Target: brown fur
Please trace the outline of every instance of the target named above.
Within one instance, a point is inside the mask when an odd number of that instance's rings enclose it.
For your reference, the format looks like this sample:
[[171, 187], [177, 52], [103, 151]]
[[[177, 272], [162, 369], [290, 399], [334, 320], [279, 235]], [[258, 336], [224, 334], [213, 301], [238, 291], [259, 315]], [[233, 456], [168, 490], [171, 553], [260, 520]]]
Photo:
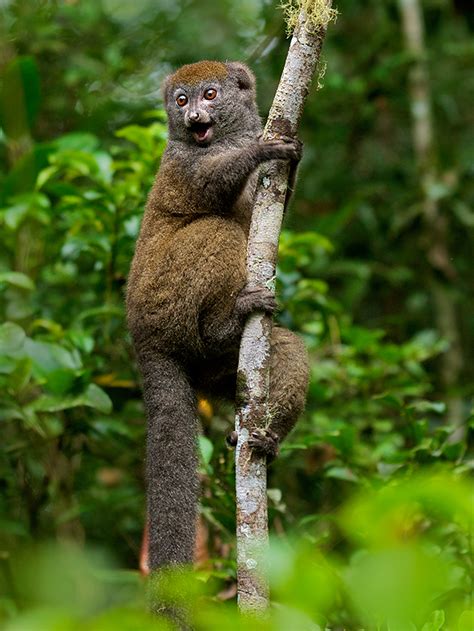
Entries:
[[210, 78], [221, 80], [225, 79], [228, 75], [228, 69], [224, 63], [215, 61], [202, 61], [197, 64], [191, 64], [185, 65], [178, 69], [170, 78], [171, 83], [176, 85], [179, 84], [195, 85]]
[[[247, 315], [254, 310], [273, 311], [275, 301], [265, 288], [246, 288], [246, 246], [258, 167], [264, 160], [279, 159], [299, 160], [299, 145], [291, 141], [260, 142], [261, 124], [256, 107], [253, 75], [243, 64], [206, 61], [181, 68], [165, 82], [166, 107], [169, 121], [169, 141], [149, 197], [129, 276], [127, 292], [127, 316], [142, 377], [148, 424], [148, 495], [150, 568], [191, 562], [193, 556], [198, 490], [196, 444], [197, 424], [195, 388], [210, 395], [234, 398], [240, 336]], [[301, 341], [290, 331], [275, 326], [272, 336], [270, 399], [273, 418], [268, 436], [255, 437], [253, 447], [273, 456], [279, 443], [293, 426], [304, 405], [308, 374], [306, 353]], [[199, 113], [200, 120], [212, 120], [212, 135], [207, 143], [197, 141], [185, 117], [191, 110]], [[210, 85], [218, 90], [218, 98], [208, 102], [202, 96]], [[178, 93], [185, 93], [190, 102], [181, 109], [175, 102]]]

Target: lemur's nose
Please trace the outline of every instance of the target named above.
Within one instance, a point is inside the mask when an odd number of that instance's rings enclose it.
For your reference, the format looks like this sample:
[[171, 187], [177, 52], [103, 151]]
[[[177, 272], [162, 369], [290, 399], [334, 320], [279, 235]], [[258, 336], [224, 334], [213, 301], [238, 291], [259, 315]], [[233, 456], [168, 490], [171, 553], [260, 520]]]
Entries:
[[195, 111], [194, 111], [189, 114], [189, 116], [190, 120], [195, 121], [195, 122], [199, 120], [200, 117], [199, 112]]

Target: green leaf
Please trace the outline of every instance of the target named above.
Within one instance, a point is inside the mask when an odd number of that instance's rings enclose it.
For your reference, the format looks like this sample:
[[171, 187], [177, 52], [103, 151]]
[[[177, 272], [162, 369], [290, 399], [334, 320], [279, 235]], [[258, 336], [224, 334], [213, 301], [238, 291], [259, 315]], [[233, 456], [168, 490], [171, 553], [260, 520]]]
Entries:
[[107, 152], [103, 151], [94, 152], [94, 157], [96, 161], [98, 167], [98, 171], [101, 179], [104, 183], [109, 184], [111, 183], [113, 175], [113, 161], [111, 156]]
[[347, 424], [345, 424], [325, 435], [325, 439], [333, 445], [346, 457], [354, 448], [356, 437], [356, 430], [354, 426]]
[[1, 356], [0, 354], [0, 374], [10, 374], [14, 372], [17, 366], [17, 361], [10, 357]]
[[74, 345], [83, 352], [88, 354], [93, 350], [94, 346], [94, 338], [89, 334], [83, 330], [79, 329], [72, 329], [68, 331], [68, 337]]
[[80, 313], [75, 320], [74, 324], [77, 325], [87, 319], [92, 318], [104, 317], [105, 318], [114, 315], [119, 316], [123, 316], [123, 308], [118, 306], [110, 305], [103, 305], [85, 310]]
[[78, 397], [50, 395], [43, 395], [39, 397], [28, 407], [36, 412], [56, 412], [76, 407], [78, 407], [77, 398]]
[[89, 384], [85, 392], [80, 399], [83, 405], [95, 408], [103, 413], [108, 414], [112, 411], [112, 401], [105, 391], [95, 384]]
[[474, 211], [466, 204], [461, 201], [459, 201], [453, 204], [453, 209], [455, 214], [461, 223], [470, 228], [474, 228]]
[[42, 189], [45, 184], [60, 170], [57, 166], [48, 166], [40, 171], [37, 176], [36, 185], [36, 189]]
[[[10, 374], [9, 379], [9, 385], [15, 392], [19, 392], [25, 388], [31, 379], [31, 360], [27, 357], [22, 357], [20, 352], [20, 356], [14, 360], [14, 369], [9, 371]], [[3, 369], [6, 366], [2, 366]]]
[[82, 369], [82, 364], [80, 356], [77, 350], [69, 351], [61, 346], [55, 344], [27, 339], [25, 342], [25, 351], [32, 361], [32, 370], [34, 377], [44, 383], [47, 389], [56, 394], [63, 394], [69, 390]]
[[211, 460], [214, 448], [212, 443], [206, 436], [200, 435], [198, 439], [199, 449], [203, 463], [207, 466]]
[[466, 445], [462, 442], [458, 442], [454, 443], [448, 443], [443, 447], [442, 452], [445, 458], [449, 460], [454, 461], [458, 460], [462, 457], [466, 450]]
[[32, 193], [25, 193], [16, 195], [9, 199], [10, 203], [3, 211], [3, 218], [6, 226], [12, 230], [17, 230], [21, 223], [27, 218], [31, 218], [40, 223], [45, 225], [49, 223], [50, 217], [48, 211], [50, 207], [50, 201], [43, 193], [37, 192]]
[[282, 493], [281, 489], [277, 488], [268, 488], [267, 491], [267, 497], [276, 505], [280, 504], [282, 500]]
[[74, 150], [67, 149], [57, 153], [52, 154], [50, 158], [51, 164], [63, 169], [67, 172], [68, 179], [85, 176], [93, 176], [98, 172], [99, 168], [97, 163], [93, 155], [84, 151]]
[[10, 285], [23, 289], [29, 290], [33, 290], [35, 287], [33, 280], [26, 275], [20, 272], [11, 271], [7, 272], [0, 273], [0, 282], [4, 282]]
[[53, 146], [59, 150], [66, 150], [81, 151], [91, 153], [97, 149], [99, 145], [99, 140], [95, 135], [88, 132], [72, 132], [63, 135], [53, 141]]
[[0, 406], [0, 421], [21, 420], [23, 416], [22, 412], [18, 408], [10, 407], [6, 407]]
[[423, 625], [421, 631], [440, 631], [444, 628], [445, 622], [445, 614], [443, 610], [435, 610], [432, 615], [430, 621]]
[[126, 139], [139, 147], [143, 152], [150, 152], [153, 150], [154, 140], [148, 128], [137, 125], [132, 125], [125, 127], [116, 132], [117, 137]]
[[407, 406], [407, 410], [415, 410], [419, 412], [434, 412], [438, 414], [445, 412], [446, 408], [446, 404], [442, 402], [437, 402], [425, 400], [420, 400], [412, 403]]
[[449, 186], [442, 182], [438, 180], [438, 181], [433, 182], [425, 187], [428, 197], [432, 200], [440, 200], [446, 197], [450, 194], [451, 190]]
[[325, 473], [325, 477], [343, 480], [356, 483], [359, 482], [359, 477], [349, 469], [345, 467], [330, 467]]
[[0, 325], [0, 354], [8, 355], [11, 353], [18, 353], [18, 351], [22, 350], [26, 337], [25, 333], [21, 327], [11, 322], [8, 322]]
[[80, 369], [82, 364], [79, 354], [74, 351], [70, 351], [57, 344], [27, 339], [25, 343], [25, 347], [28, 355], [33, 360], [33, 364], [40, 373], [45, 375], [59, 368], [64, 368], [73, 371]]
[[56, 412], [77, 407], [85, 406], [94, 408], [107, 415], [112, 409], [112, 403], [108, 395], [100, 388], [94, 384], [89, 384], [84, 393], [76, 396], [43, 395], [36, 399], [30, 406], [35, 412]]

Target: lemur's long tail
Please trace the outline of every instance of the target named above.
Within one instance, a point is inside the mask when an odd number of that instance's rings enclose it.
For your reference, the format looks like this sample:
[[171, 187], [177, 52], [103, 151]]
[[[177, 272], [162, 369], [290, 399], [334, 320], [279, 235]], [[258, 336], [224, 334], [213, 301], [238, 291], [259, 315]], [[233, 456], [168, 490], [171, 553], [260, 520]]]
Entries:
[[145, 407], [148, 419], [147, 462], [149, 550], [149, 566], [152, 571], [160, 567], [192, 563], [194, 554], [199, 486], [197, 471], [197, 418], [195, 394], [182, 367], [173, 359], [150, 351], [138, 354], [138, 362], [142, 377]]

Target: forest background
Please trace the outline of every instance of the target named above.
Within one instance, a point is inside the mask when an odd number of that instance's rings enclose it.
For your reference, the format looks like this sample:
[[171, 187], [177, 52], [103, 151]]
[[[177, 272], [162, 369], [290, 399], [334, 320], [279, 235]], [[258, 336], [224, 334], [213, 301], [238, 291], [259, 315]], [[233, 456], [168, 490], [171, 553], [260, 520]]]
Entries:
[[[426, 31], [425, 55], [432, 96], [435, 146], [430, 159], [435, 177], [424, 187], [414, 148], [408, 75], [416, 61], [406, 50], [398, 2], [390, 0], [338, 0], [340, 15], [325, 43], [323, 68], [308, 99], [300, 133], [305, 148], [296, 190], [281, 239], [278, 276], [279, 321], [303, 335], [311, 356], [311, 382], [306, 413], [269, 471], [270, 529], [275, 535], [271, 581], [277, 606], [267, 624], [274, 628], [387, 629], [473, 629], [472, 495], [466, 478], [473, 467], [473, 231], [474, 13], [469, 1], [425, 0], [422, 5]], [[142, 590], [137, 571], [144, 518], [144, 415], [134, 361], [124, 319], [124, 287], [146, 197], [167, 139], [159, 82], [176, 66], [206, 58], [245, 60], [257, 74], [259, 103], [263, 117], [271, 103], [288, 48], [283, 13], [274, 0], [43, 0], [2, 0], [0, 7], [0, 523], [0, 623], [8, 629], [162, 629], [142, 612]], [[203, 589], [185, 596], [199, 604], [193, 615], [196, 628], [243, 628], [234, 617], [235, 580], [233, 454], [223, 446], [233, 410], [214, 402], [200, 400], [202, 495], [198, 576]], [[426, 220], [426, 200], [437, 205], [437, 221]]]

